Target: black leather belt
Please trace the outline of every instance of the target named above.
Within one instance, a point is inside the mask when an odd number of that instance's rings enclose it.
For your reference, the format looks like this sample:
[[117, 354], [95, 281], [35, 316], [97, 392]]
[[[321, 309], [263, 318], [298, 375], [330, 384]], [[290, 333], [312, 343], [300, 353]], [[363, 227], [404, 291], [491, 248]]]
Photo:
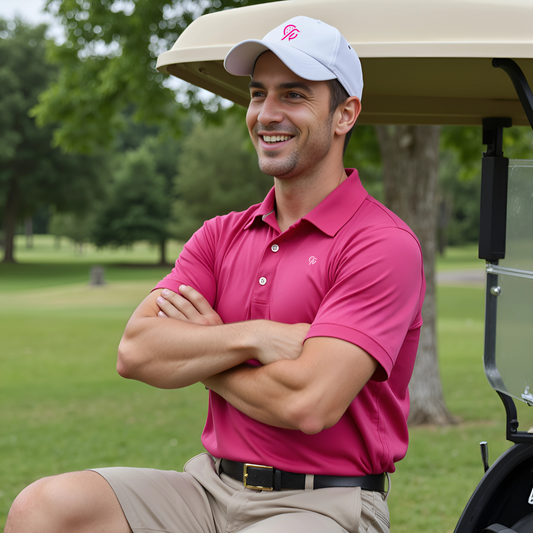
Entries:
[[[246, 488], [269, 491], [285, 489], [304, 490], [306, 475], [279, 470], [272, 467], [239, 462], [222, 459], [220, 465], [220, 471], [232, 478], [243, 483]], [[360, 487], [364, 490], [384, 492], [385, 484], [385, 474], [378, 475], [352, 476], [338, 476], [314, 475], [313, 489], [336, 487]]]

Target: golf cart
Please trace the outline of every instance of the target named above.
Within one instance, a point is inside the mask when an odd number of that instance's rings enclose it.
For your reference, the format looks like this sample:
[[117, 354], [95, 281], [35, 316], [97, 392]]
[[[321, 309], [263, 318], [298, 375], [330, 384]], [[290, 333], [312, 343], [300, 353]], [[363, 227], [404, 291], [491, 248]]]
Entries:
[[248, 105], [248, 78], [231, 76], [223, 69], [223, 58], [233, 45], [244, 39], [261, 38], [269, 31], [291, 17], [305, 15], [322, 20], [337, 27], [360, 56], [365, 77], [364, 104], [359, 124], [432, 124], [483, 125], [483, 143], [488, 147], [482, 158], [482, 188], [479, 257], [486, 261], [486, 312], [484, 366], [490, 384], [502, 399], [507, 417], [507, 439], [515, 444], [489, 468], [486, 443], [482, 443], [482, 454], [486, 472], [467, 505], [455, 529], [455, 533], [533, 533], [533, 433], [519, 431], [515, 400], [533, 406], [533, 365], [525, 348], [533, 343], [533, 334], [527, 322], [533, 314], [533, 192], [533, 161], [508, 161], [502, 152], [504, 129], [516, 125], [533, 125], [533, 96], [526, 79], [533, 80], [533, 2], [529, 0], [363, 0], [288, 0], [220, 12], [200, 17], [185, 30], [171, 50], [158, 56], [158, 69], [240, 104]]

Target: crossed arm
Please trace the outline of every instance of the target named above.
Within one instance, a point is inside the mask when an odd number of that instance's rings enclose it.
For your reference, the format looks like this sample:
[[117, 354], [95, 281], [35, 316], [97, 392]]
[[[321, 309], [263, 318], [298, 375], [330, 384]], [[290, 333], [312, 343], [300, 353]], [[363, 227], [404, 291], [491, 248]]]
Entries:
[[[180, 295], [164, 289], [155, 291], [144, 300], [131, 317], [119, 347], [117, 370], [122, 376], [142, 381], [161, 388], [180, 388], [200, 381], [248, 416], [270, 425], [312, 433], [316, 433], [335, 424], [378, 367], [378, 362], [362, 349], [350, 343], [335, 338], [319, 337], [304, 340], [310, 326], [306, 324], [285, 324], [264, 320], [225, 324], [202, 296], [190, 287], [180, 287]], [[252, 366], [245, 363], [251, 359], [257, 359], [263, 366]]]

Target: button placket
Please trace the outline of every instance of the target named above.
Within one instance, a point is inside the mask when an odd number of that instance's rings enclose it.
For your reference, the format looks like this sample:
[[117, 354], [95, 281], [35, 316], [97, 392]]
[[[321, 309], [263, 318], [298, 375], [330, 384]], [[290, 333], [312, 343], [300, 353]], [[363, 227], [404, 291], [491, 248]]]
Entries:
[[[280, 250], [280, 246], [277, 244], [272, 244], [270, 248], [272, 252], [276, 253], [277, 252]], [[263, 276], [259, 279], [259, 283], [262, 287], [263, 286], [267, 284], [267, 278]]]
[[256, 280], [252, 296], [251, 318], [254, 319], [268, 318], [269, 314], [269, 304], [271, 292], [274, 284], [274, 278], [277, 268], [282, 256], [280, 245], [271, 242], [265, 245], [262, 259], [258, 267]]

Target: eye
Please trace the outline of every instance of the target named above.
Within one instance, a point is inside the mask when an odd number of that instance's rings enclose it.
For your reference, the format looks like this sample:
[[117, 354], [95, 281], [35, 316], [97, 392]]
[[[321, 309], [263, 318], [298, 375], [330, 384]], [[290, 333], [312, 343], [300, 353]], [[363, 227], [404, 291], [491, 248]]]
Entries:
[[252, 99], [257, 98], [262, 98], [266, 96], [266, 94], [264, 91], [260, 90], [252, 90], [251, 93], [251, 97]]

